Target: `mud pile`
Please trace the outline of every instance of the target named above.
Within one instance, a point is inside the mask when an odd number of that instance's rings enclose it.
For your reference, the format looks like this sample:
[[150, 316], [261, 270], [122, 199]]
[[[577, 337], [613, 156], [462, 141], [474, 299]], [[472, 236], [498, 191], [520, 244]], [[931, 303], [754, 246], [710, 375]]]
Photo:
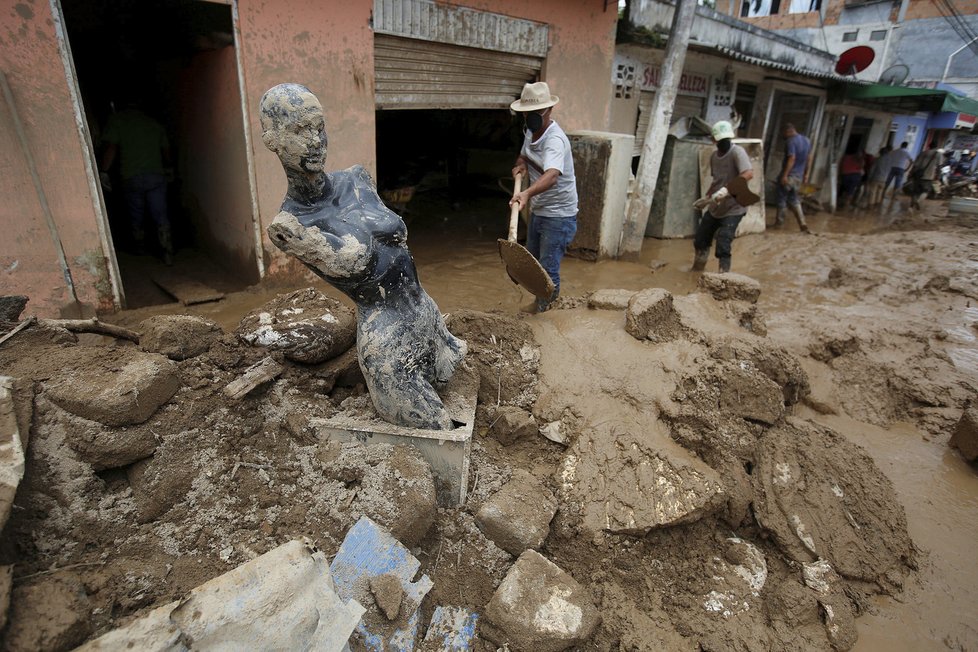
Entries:
[[[764, 336], [769, 322], [758, 308], [756, 281], [707, 277], [701, 292], [679, 297], [659, 289], [627, 294], [627, 302], [589, 310], [586, 297], [531, 319], [466, 311], [450, 315], [447, 326], [470, 346], [467, 362], [481, 378], [468, 499], [460, 508], [436, 508], [431, 470], [411, 448], [320, 442], [309, 421], [369, 404], [349, 352], [316, 364], [287, 359], [288, 346], [273, 350], [202, 323], [197, 332], [212, 335], [200, 352], [165, 337], [167, 355], [34, 326], [0, 347], [0, 370], [35, 382], [35, 413], [25, 475], [3, 538], [2, 563], [14, 565], [14, 593], [5, 643], [9, 649], [65, 649], [105, 632], [290, 539], [306, 536], [329, 556], [361, 515], [371, 517], [411, 548], [434, 583], [421, 622], [436, 605], [460, 605], [483, 613], [526, 545], [531, 545], [585, 588], [602, 621], [583, 649], [632, 650], [849, 649], [855, 640], [854, 619], [872, 594], [898, 591], [916, 559], [903, 511], [889, 482], [863, 451], [832, 430], [797, 414], [802, 405], [832, 406], [808, 370], [847, 356], [860, 374], [875, 378], [857, 354], [870, 350], [862, 338], [819, 332], [802, 356]], [[512, 482], [531, 488], [540, 501], [504, 505], [511, 521], [553, 520], [525, 543], [496, 544], [486, 536], [487, 504]], [[222, 393], [227, 384], [270, 355], [284, 368], [280, 375], [234, 402]], [[125, 381], [135, 388], [124, 403], [101, 400], [92, 391]], [[252, 334], [276, 321], [259, 315], [245, 319], [240, 330]], [[57, 618], [34, 607], [57, 604]], [[938, 425], [944, 421], [927, 411], [923, 420]], [[918, 399], [928, 387], [910, 383]], [[278, 303], [295, 310], [296, 297]]]

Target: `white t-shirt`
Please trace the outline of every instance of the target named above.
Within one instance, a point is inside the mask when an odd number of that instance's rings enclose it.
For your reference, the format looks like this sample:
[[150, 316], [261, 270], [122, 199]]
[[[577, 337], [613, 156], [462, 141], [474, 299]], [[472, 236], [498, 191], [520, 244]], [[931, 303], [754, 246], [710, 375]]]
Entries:
[[529, 161], [527, 165], [530, 183], [534, 183], [546, 170], [556, 169], [559, 173], [556, 183], [548, 190], [531, 198], [531, 210], [533, 214], [548, 217], [573, 217], [578, 213], [578, 198], [571, 146], [566, 135], [556, 122], [552, 121], [538, 141], [532, 142], [532, 132], [526, 129], [521, 155]]

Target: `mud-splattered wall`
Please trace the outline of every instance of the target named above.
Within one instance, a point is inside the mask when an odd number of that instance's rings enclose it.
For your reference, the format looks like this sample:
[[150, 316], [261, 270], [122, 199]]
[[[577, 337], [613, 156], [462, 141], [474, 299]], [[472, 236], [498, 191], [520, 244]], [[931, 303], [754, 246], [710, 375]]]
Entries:
[[76, 316], [81, 312], [91, 313], [95, 307], [112, 308], [112, 299], [86, 167], [86, 159], [73, 112], [73, 107], [49, 2], [45, 0], [0, 0], [0, 69], [5, 73], [64, 252], [80, 306], [76, 306], [70, 292], [17, 134], [10, 106], [0, 100], [0, 275], [0, 293], [30, 295], [27, 312], [47, 317]]

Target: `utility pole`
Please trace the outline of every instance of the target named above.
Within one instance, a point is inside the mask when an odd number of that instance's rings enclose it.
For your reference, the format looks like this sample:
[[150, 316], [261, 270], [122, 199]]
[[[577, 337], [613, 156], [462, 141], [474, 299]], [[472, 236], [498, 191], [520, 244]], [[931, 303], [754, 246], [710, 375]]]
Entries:
[[661, 83], [654, 97], [649, 110], [651, 115], [641, 152], [634, 192], [628, 205], [621, 244], [618, 254], [620, 258], [637, 258], [640, 252], [665, 148], [668, 132], [684, 64], [691, 29], [697, 6], [697, 0], [676, 0], [672, 24], [662, 66]]

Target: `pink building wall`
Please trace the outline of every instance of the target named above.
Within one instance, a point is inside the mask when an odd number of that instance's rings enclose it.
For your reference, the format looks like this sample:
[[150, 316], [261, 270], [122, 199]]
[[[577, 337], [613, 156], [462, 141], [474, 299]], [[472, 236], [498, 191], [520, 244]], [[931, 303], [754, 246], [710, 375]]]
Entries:
[[6, 101], [0, 103], [0, 223], [0, 294], [27, 294], [31, 299], [25, 312], [43, 317], [76, 316], [112, 307], [112, 294], [98, 232], [97, 215], [93, 205], [84, 152], [78, 132], [49, 2], [39, 0], [0, 0], [0, 69], [4, 70], [67, 260], [79, 304], [70, 296], [49, 230]]

